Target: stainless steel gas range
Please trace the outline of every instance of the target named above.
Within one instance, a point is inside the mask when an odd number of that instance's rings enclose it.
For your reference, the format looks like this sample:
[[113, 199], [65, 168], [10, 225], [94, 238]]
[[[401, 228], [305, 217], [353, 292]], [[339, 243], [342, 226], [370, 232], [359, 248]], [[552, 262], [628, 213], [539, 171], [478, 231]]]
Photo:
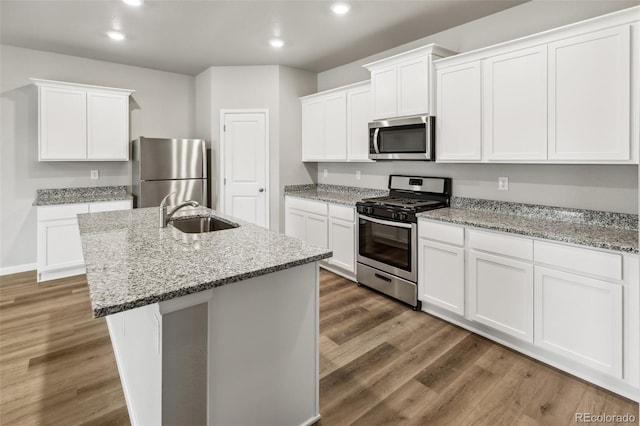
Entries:
[[411, 305], [415, 311], [421, 309], [421, 303], [418, 299], [417, 284], [417, 222], [416, 213], [449, 206], [451, 190], [451, 178], [392, 175], [389, 178], [389, 196], [365, 199], [356, 204], [358, 215], [357, 238], [358, 243], [357, 266], [357, 282]]

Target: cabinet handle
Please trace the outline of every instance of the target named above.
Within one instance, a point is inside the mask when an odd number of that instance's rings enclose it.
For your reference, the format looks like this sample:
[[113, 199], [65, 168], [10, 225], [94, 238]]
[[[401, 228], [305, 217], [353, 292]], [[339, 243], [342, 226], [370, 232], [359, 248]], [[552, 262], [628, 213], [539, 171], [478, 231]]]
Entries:
[[258, 191], [259, 192], [261, 193], [264, 192], [264, 188], [259, 188]]

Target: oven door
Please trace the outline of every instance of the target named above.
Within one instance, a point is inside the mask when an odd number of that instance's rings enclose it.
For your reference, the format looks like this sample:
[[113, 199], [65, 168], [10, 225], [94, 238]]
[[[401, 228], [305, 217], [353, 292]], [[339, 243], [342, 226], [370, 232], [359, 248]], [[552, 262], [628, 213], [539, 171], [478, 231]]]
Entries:
[[417, 282], [416, 223], [401, 223], [374, 218], [359, 214], [357, 231], [358, 249], [357, 261], [361, 263], [386, 272], [413, 282]]

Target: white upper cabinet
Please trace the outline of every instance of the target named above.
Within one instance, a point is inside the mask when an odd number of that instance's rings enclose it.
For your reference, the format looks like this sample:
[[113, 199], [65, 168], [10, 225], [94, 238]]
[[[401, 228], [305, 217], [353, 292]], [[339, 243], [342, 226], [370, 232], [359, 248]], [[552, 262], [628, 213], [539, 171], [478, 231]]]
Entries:
[[444, 68], [438, 69], [437, 74], [436, 129], [436, 160], [443, 162], [447, 161], [460, 162], [472, 161], [476, 162], [480, 161], [482, 156], [481, 123], [481, 68], [479, 60]]
[[396, 66], [389, 66], [371, 72], [371, 77], [372, 85], [375, 91], [372, 95], [374, 115], [374, 119], [393, 117], [397, 115], [397, 90], [396, 92], [397, 81]]
[[86, 159], [87, 150], [86, 141], [86, 130], [87, 126], [86, 117], [86, 92], [82, 90], [64, 89], [53, 87], [41, 87], [39, 91], [39, 139], [40, 145], [39, 160], [64, 160], [68, 159], [79, 160]]
[[483, 138], [485, 145], [486, 159], [490, 161], [499, 160], [547, 160], [547, 51], [546, 46], [538, 46], [530, 49], [525, 49], [485, 59], [482, 64], [483, 100]]
[[585, 160], [589, 161], [612, 160], [630, 160], [630, 53], [630, 26], [624, 26], [588, 33], [549, 44], [549, 158], [560, 160]]
[[302, 161], [368, 161], [368, 123], [371, 119], [371, 98], [370, 83], [366, 81], [301, 98], [302, 112]]
[[372, 109], [371, 84], [367, 84], [347, 90], [347, 127], [348, 131], [347, 140], [347, 158], [351, 161], [373, 161], [368, 159], [369, 151], [369, 140], [368, 123], [373, 120]]
[[302, 151], [303, 161], [315, 161], [322, 160], [324, 157], [325, 123], [324, 99], [317, 98], [302, 102]]
[[339, 92], [333, 93], [327, 96], [324, 101], [325, 109], [325, 137], [324, 144], [325, 148], [324, 157], [327, 160], [346, 160], [347, 156], [347, 117], [346, 92]]
[[430, 44], [407, 52], [364, 65], [371, 72], [373, 107], [373, 119], [380, 119], [433, 113], [432, 66], [432, 60], [449, 56], [455, 53], [434, 44]]
[[[632, 46], [640, 44], [638, 8], [631, 8], [597, 18], [497, 45], [439, 60], [434, 62], [437, 85], [437, 108], [436, 161], [448, 162], [574, 163], [637, 164], [640, 135], [640, 51]], [[481, 70], [475, 75], [473, 67], [480, 63]]]
[[129, 161], [129, 97], [133, 90], [119, 89], [35, 79], [30, 79], [38, 86], [39, 100], [38, 116], [39, 128], [39, 161]]
[[94, 160], [110, 160], [119, 159], [128, 160], [129, 146], [129, 97], [118, 94], [87, 92], [87, 158]]

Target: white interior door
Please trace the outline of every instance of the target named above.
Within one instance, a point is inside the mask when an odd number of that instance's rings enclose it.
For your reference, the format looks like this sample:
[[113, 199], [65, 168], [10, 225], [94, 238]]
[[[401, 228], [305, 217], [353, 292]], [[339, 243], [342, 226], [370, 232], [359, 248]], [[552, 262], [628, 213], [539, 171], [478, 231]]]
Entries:
[[245, 221], [264, 227], [268, 227], [268, 198], [267, 193], [268, 175], [267, 170], [268, 160], [267, 151], [268, 143], [266, 110], [265, 112], [223, 112], [223, 185], [223, 209], [224, 213]]

